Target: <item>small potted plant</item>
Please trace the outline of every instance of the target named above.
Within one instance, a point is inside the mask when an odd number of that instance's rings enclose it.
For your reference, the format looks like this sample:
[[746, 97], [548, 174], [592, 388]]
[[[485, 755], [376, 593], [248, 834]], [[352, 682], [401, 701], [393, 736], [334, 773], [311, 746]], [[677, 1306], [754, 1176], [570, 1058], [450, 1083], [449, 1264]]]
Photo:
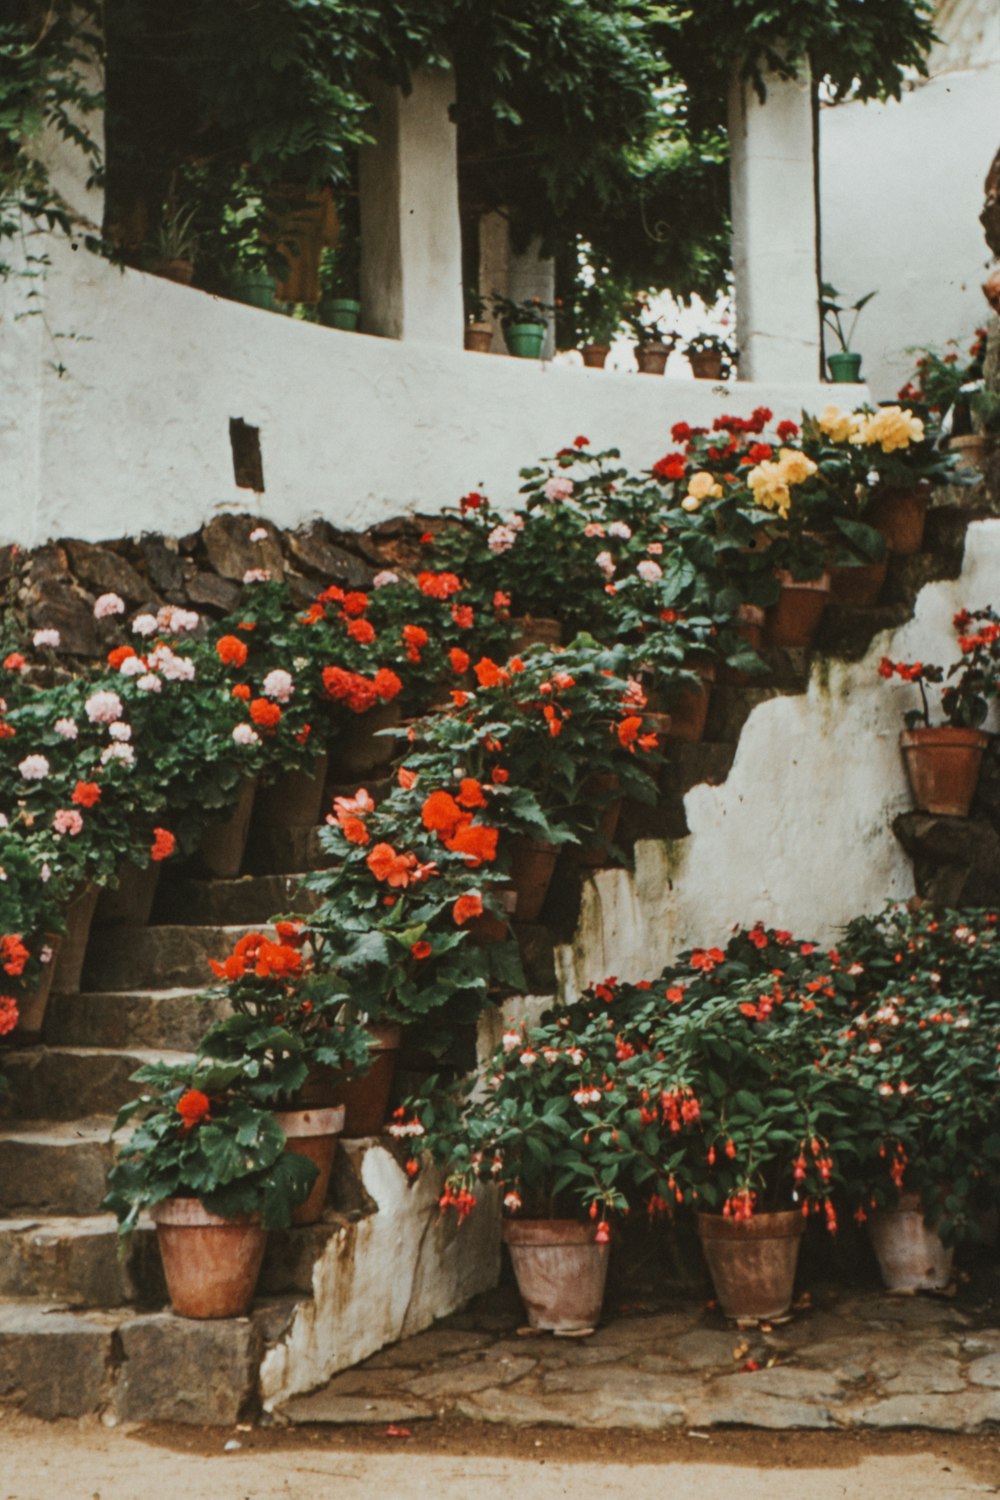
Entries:
[[199, 237], [194, 227], [197, 210], [196, 205], [186, 206], [167, 203], [163, 210], [152, 249], [151, 269], [157, 275], [188, 286], [193, 280], [195, 261], [198, 249]]
[[500, 321], [509, 353], [515, 357], [541, 359], [551, 320], [559, 304], [546, 304], [538, 295], [518, 301], [494, 292], [489, 299], [494, 313]]
[[573, 337], [579, 345], [584, 365], [589, 368], [603, 368], [610, 352], [610, 346], [622, 323], [623, 311], [629, 298], [621, 284], [607, 274], [595, 273], [589, 282], [577, 285], [571, 306]]
[[672, 330], [663, 318], [658, 317], [652, 309], [649, 294], [643, 294], [634, 301], [624, 320], [636, 341], [635, 356], [640, 373], [663, 375], [670, 355], [679, 340], [679, 334]]
[[488, 301], [481, 293], [477, 285], [466, 288], [465, 299], [466, 320], [463, 339], [465, 351], [487, 353], [491, 351], [493, 338], [493, 326], [487, 317]]
[[686, 344], [683, 351], [689, 361], [695, 378], [718, 381], [728, 379], [732, 373], [737, 361], [737, 352], [725, 338], [717, 334], [706, 332], [697, 335]]
[[900, 394], [900, 398], [920, 403], [948, 436], [948, 446], [964, 467], [981, 468], [1000, 433], [1000, 394], [986, 385], [984, 375], [987, 335], [985, 329], [978, 329], [965, 357], [960, 356], [954, 340], [944, 355], [930, 349], [919, 349], [915, 375]]
[[[827, 356], [830, 380], [835, 383], [857, 383], [860, 379], [862, 356], [850, 348], [861, 311], [875, 295], [875, 291], [866, 294], [852, 304], [841, 302], [842, 294], [827, 282], [821, 285], [820, 311], [822, 322], [836, 338], [838, 346], [837, 351]], [[854, 317], [846, 327], [843, 320], [853, 313]]]
[[321, 300], [319, 310], [320, 321], [327, 326], [348, 331], [358, 331], [362, 308], [360, 299], [361, 257], [359, 207], [357, 197], [347, 197], [340, 206], [339, 223], [339, 237], [335, 247], [323, 250], [320, 267]]
[[[991, 737], [979, 727], [985, 721], [991, 701], [997, 696], [1000, 659], [1000, 618], [989, 605], [978, 611], [961, 610], [953, 619], [961, 655], [946, 671], [938, 665], [924, 662], [904, 663], [882, 657], [878, 670], [881, 677], [916, 684], [920, 694], [921, 707], [905, 712], [901, 746], [909, 782], [919, 811], [958, 818], [968, 815], [977, 786], [982, 758]], [[941, 704], [946, 723], [932, 726], [926, 685], [942, 685]]]
[[123, 1236], [132, 1232], [144, 1210], [154, 1217], [173, 1310], [182, 1317], [219, 1318], [244, 1316], [251, 1303], [266, 1245], [267, 1229], [288, 1227], [295, 1207], [309, 1196], [317, 1171], [304, 1155], [286, 1152], [286, 1138], [272, 1112], [253, 1104], [244, 1092], [245, 1073], [243, 1061], [224, 1063], [204, 1060], [186, 1064], [152, 1063], [138, 1070], [133, 1079], [147, 1088], [121, 1109], [113, 1127], [115, 1134], [132, 1121], [139, 1122], [122, 1145], [109, 1177], [109, 1190], [103, 1205], [117, 1214]]

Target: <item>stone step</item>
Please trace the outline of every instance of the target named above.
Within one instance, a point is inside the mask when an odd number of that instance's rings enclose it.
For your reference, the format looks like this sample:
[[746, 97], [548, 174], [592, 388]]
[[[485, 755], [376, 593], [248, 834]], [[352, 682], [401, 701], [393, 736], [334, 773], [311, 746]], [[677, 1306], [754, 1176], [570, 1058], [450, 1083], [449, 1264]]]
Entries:
[[58, 1048], [41, 1047], [6, 1052], [4, 1059], [4, 1072], [10, 1086], [9, 1113], [16, 1119], [73, 1121], [82, 1116], [115, 1114], [122, 1104], [137, 1096], [139, 1086], [130, 1081], [132, 1074], [144, 1064], [155, 1061], [183, 1062], [191, 1053], [139, 1048], [117, 1051], [84, 1047]]
[[79, 1215], [93, 1214], [104, 1195], [107, 1174], [115, 1155], [110, 1139], [112, 1115], [60, 1121], [34, 1120], [0, 1122], [0, 1218], [36, 1214]]
[[224, 958], [243, 935], [256, 929], [250, 924], [234, 925], [168, 925], [123, 930], [112, 928], [96, 930], [88, 947], [81, 989], [100, 992], [197, 987], [214, 982], [208, 958]]
[[123, 1314], [72, 1312], [44, 1301], [28, 1300], [0, 1300], [0, 1401], [11, 1401], [27, 1414], [48, 1419], [85, 1416], [106, 1407], [112, 1399], [114, 1378], [113, 1357], [114, 1336]]
[[207, 880], [181, 877], [161, 880], [153, 910], [153, 923], [180, 925], [267, 923], [276, 915], [291, 914], [305, 915], [315, 908], [318, 899], [309, 892], [299, 889], [299, 873], [246, 875], [235, 878]]
[[229, 1012], [228, 1003], [221, 998], [203, 999], [204, 990], [178, 988], [159, 990], [95, 992], [51, 996], [46, 1012], [44, 1038], [49, 1046], [121, 1049], [130, 1047], [196, 1049], [209, 1025]]
[[[114, 1215], [93, 1213], [86, 1216], [0, 1218], [0, 1297], [37, 1298], [79, 1308], [116, 1308], [127, 1304], [163, 1308], [168, 1300], [153, 1222], [143, 1219], [125, 1247], [121, 1245]], [[260, 1296], [292, 1294], [311, 1295], [314, 1266], [330, 1239], [343, 1229], [349, 1220], [330, 1208], [321, 1223], [271, 1232], [257, 1290]]]

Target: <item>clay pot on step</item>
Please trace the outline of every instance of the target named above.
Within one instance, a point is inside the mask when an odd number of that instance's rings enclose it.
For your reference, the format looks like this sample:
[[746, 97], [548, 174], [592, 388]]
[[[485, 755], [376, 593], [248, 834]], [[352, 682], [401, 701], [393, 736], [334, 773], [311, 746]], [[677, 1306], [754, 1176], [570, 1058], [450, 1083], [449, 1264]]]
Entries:
[[43, 1026], [49, 998], [52, 988], [61, 937], [48, 935], [47, 944], [53, 951], [49, 962], [42, 965], [38, 981], [34, 990], [16, 998], [18, 1010], [18, 1022], [13, 1032], [8, 1033], [9, 1043], [12, 1047], [35, 1046], [41, 1042]]
[[830, 578], [830, 601], [838, 606], [855, 609], [872, 607], [877, 603], [886, 579], [888, 568], [888, 556], [880, 561], [854, 565], [831, 565], [828, 570]]
[[179, 1316], [196, 1319], [213, 1319], [245, 1316], [252, 1302], [266, 1246], [267, 1234], [256, 1215], [225, 1218], [209, 1213], [196, 1198], [170, 1198], [150, 1209], [155, 1224], [172, 1310]]
[[337, 1142], [344, 1128], [345, 1108], [341, 1106], [330, 1108], [305, 1108], [276, 1112], [275, 1120], [286, 1136], [286, 1151], [306, 1157], [317, 1166], [318, 1175], [307, 1199], [293, 1210], [292, 1223], [296, 1225], [314, 1224], [321, 1218], [325, 1207]]
[[102, 890], [95, 884], [89, 881], [72, 896], [66, 911], [66, 932], [63, 936], [53, 965], [52, 992], [58, 994], [74, 994], [79, 992], [81, 976], [92, 922]]
[[[736, 611], [737, 626], [736, 633], [753, 650], [758, 652], [763, 648], [766, 617], [765, 610], [757, 605], [741, 604]], [[756, 674], [730, 667], [724, 663], [719, 665], [717, 673], [717, 682], [731, 686], [740, 686], [751, 685], [761, 680]]]
[[897, 1208], [873, 1210], [869, 1220], [869, 1233], [886, 1289], [896, 1292], [911, 1292], [923, 1290], [942, 1290], [950, 1284], [954, 1249], [944, 1246], [937, 1232], [926, 1225], [918, 1196], [914, 1194], [901, 1194]]
[[968, 434], [949, 438], [949, 450], [954, 452], [960, 466], [966, 469], [983, 470], [993, 450], [994, 442], [993, 438], [986, 434]]
[[976, 791], [984, 751], [989, 743], [990, 735], [976, 729], [947, 726], [933, 726], [903, 730], [900, 739], [905, 767], [918, 811], [946, 816], [967, 817]]
[[509, 1250], [518, 1288], [531, 1328], [568, 1333], [594, 1328], [600, 1319], [611, 1246], [596, 1240], [597, 1226], [570, 1220], [510, 1220], [503, 1220], [502, 1235]]
[[199, 848], [199, 859], [212, 877], [223, 879], [234, 878], [240, 873], [246, 848], [257, 785], [257, 777], [243, 779], [239, 787], [236, 804], [225, 819], [209, 825], [203, 831]]
[[95, 926], [118, 925], [144, 926], [149, 923], [162, 868], [161, 862], [151, 861], [142, 869], [129, 860], [124, 860], [117, 870], [117, 886], [106, 887], [100, 892], [94, 916]]
[[523, 652], [533, 645], [541, 645], [549, 648], [562, 645], [563, 635], [561, 622], [557, 619], [526, 614], [511, 621], [514, 628], [513, 645], [514, 655]]
[[598, 344], [589, 344], [582, 347], [581, 352], [584, 366], [588, 368], [596, 368], [603, 369], [610, 352], [610, 346]]
[[400, 728], [401, 712], [397, 701], [392, 701], [372, 708], [360, 715], [351, 715], [350, 721], [344, 724], [330, 751], [331, 773], [336, 781], [348, 781], [377, 775], [386, 771], [397, 752], [401, 741], [400, 736], [383, 732]]
[[716, 381], [722, 379], [724, 356], [719, 350], [705, 350], [700, 352], [689, 353], [687, 357], [695, 378]]
[[346, 1140], [380, 1135], [385, 1122], [402, 1033], [398, 1025], [371, 1025], [365, 1027], [372, 1040], [371, 1065], [365, 1073], [355, 1077], [352, 1069], [335, 1070], [321, 1066], [313, 1067], [299, 1095], [299, 1103], [304, 1105], [332, 1107], [344, 1106], [345, 1116], [341, 1133]]
[[881, 533], [890, 552], [904, 556], [912, 555], [920, 551], [922, 545], [930, 487], [923, 485], [907, 490], [887, 489], [876, 495], [865, 510], [863, 520]]
[[510, 878], [512, 888], [516, 895], [516, 921], [526, 923], [538, 921], [556, 866], [559, 851], [557, 846], [544, 841], [518, 836], [510, 840], [511, 859]]
[[669, 345], [653, 343], [637, 346], [635, 353], [639, 373], [663, 376], [671, 349]]
[[830, 588], [829, 574], [825, 572], [818, 578], [807, 580], [795, 580], [787, 570], [776, 570], [781, 589], [778, 602], [766, 611], [765, 639], [768, 645], [787, 648], [809, 648], [817, 632], [829, 598]]
[[518, 897], [516, 891], [509, 888], [495, 889], [490, 892], [504, 915], [498, 915], [487, 909], [479, 916], [469, 921], [467, 927], [477, 945], [481, 947], [493, 946], [510, 940], [512, 936], [510, 928], [517, 906]]
[[709, 709], [712, 689], [717, 674], [716, 663], [699, 658], [689, 658], [684, 660], [684, 669], [696, 673], [700, 680], [699, 686], [684, 686], [670, 705], [670, 724], [669, 737], [674, 740], [690, 743], [699, 743], [703, 738]]
[[576, 865], [587, 870], [605, 867], [609, 862], [608, 845], [613, 843], [621, 813], [623, 798], [613, 795], [620, 790], [620, 780], [615, 773], [600, 773], [590, 777], [583, 786], [581, 795], [584, 802], [596, 800], [604, 803], [595, 831], [594, 842], [570, 847], [570, 856]]
[[493, 329], [490, 323], [472, 323], [466, 325], [464, 329], [463, 340], [464, 349], [469, 352], [491, 353], [493, 338]]
[[759, 1213], [744, 1221], [706, 1213], [698, 1213], [698, 1232], [720, 1306], [725, 1316], [735, 1319], [764, 1319], [782, 1316], [791, 1305], [798, 1258], [805, 1221], [799, 1209], [774, 1213]]
[[311, 768], [282, 772], [268, 785], [258, 787], [249, 837], [252, 864], [254, 868], [278, 869], [287, 868], [288, 855], [296, 846], [296, 836], [300, 830], [313, 828], [319, 823], [324, 796], [329, 756], [324, 752], [317, 756]]

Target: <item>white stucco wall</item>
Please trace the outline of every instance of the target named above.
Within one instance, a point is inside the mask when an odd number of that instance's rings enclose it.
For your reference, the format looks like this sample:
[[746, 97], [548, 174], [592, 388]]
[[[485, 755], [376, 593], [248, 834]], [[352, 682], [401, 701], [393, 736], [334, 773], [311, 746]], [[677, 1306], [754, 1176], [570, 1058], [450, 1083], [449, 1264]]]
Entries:
[[891, 399], [913, 370], [914, 357], [905, 353], [909, 346], [943, 347], [950, 337], [967, 342], [989, 312], [979, 287], [991, 258], [980, 223], [986, 173], [1000, 144], [1000, 5], [994, 4], [995, 22], [979, 56], [993, 59], [967, 71], [946, 71], [915, 87], [899, 102], [838, 105], [821, 111], [821, 167], [822, 275], [852, 301], [875, 288], [878, 294], [862, 312], [854, 347], [863, 354], [862, 372], [878, 400]]
[[888, 899], [907, 898], [914, 890], [911, 862], [891, 832], [892, 817], [912, 806], [898, 743], [904, 710], [917, 706], [917, 692], [898, 682], [885, 683], [875, 671], [880, 658], [950, 662], [956, 654], [951, 619], [958, 608], [996, 604], [1000, 587], [1000, 520], [970, 526], [961, 577], [922, 589], [911, 621], [876, 638], [864, 660], [853, 664], [816, 660], [806, 694], [770, 700], [754, 709], [742, 731], [734, 765], [722, 786], [698, 785], [684, 799], [690, 836], [671, 843], [649, 841], [636, 844], [635, 872], [611, 870], [599, 873], [587, 886], [576, 941], [558, 952], [563, 991], [570, 995], [600, 977], [652, 978], [684, 948], [724, 943], [733, 926], [759, 921], [831, 943], [850, 916], [879, 911]]
[[[728, 387], [483, 355], [411, 341], [398, 342], [322, 328], [220, 299], [53, 244], [53, 269], [44, 283], [40, 318], [15, 320], [26, 287], [16, 278], [0, 288], [0, 541], [32, 545], [60, 535], [99, 540], [150, 529], [182, 535], [220, 508], [257, 509], [280, 525], [294, 525], [318, 513], [345, 527], [361, 527], [413, 507], [434, 512], [472, 487], [483, 486], [497, 499], [515, 498], [520, 467], [586, 433], [597, 446], [620, 445], [627, 463], [646, 467], [670, 447], [669, 426], [680, 419], [703, 424], [725, 410], [745, 415], [762, 402], [782, 416], [824, 405], [830, 392], [818, 385], [738, 384]], [[235, 417], [260, 428], [266, 494], [259, 498], [234, 486], [228, 424]], [[5, 417], [13, 401], [39, 418], [26, 431]], [[863, 389], [843, 391], [843, 400], [862, 399]]]

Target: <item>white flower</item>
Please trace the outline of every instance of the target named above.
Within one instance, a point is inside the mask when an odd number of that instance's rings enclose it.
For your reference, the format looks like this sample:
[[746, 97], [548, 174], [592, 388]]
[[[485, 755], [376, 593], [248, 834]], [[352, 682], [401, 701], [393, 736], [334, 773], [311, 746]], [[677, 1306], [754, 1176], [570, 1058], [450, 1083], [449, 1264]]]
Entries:
[[[6, 814], [0, 813], [0, 828], [5, 828], [10, 825]], [[6, 878], [5, 872], [3, 873], [2, 878]]]
[[270, 570], [258, 568], [250, 568], [244, 573], [242, 581], [244, 585], [256, 583], [262, 583], [270, 581], [271, 575]]
[[146, 673], [137, 679], [136, 686], [140, 691], [147, 692], [154, 692], [158, 693], [162, 691], [162, 684], [160, 678], [153, 673]]
[[200, 625], [200, 617], [197, 612], [184, 609], [174, 605], [165, 605], [159, 610], [157, 616], [157, 628], [168, 632], [177, 634], [194, 631]]
[[263, 696], [280, 703], [287, 703], [293, 694], [294, 684], [291, 675], [283, 669], [274, 669], [266, 675], [263, 681], [261, 691]]
[[578, 1048], [572, 1048], [567, 1051], [567, 1056], [574, 1066], [580, 1066], [584, 1059], [584, 1053], [582, 1049]]
[[868, 1043], [868, 1048], [869, 1052], [876, 1055], [882, 1053], [882, 1045], [878, 1040], [873, 1040]]
[[632, 535], [632, 529], [625, 523], [621, 521], [612, 521], [607, 528], [607, 536], [625, 539], [629, 539]]
[[681, 508], [690, 513], [696, 512], [701, 508], [701, 499], [688, 493], [681, 502]]
[[527, 1068], [531, 1068], [538, 1060], [538, 1055], [530, 1048], [526, 1048], [520, 1055], [519, 1060], [521, 1064]]
[[511, 1191], [504, 1196], [503, 1205], [509, 1212], [514, 1213], [518, 1212], [522, 1205], [522, 1200], [519, 1194], [515, 1191]]
[[124, 614], [126, 605], [121, 597], [114, 593], [107, 593], [100, 596], [95, 602], [93, 609], [94, 617], [99, 620], [118, 615]]
[[499, 525], [492, 529], [487, 538], [487, 545], [494, 554], [501, 554], [509, 550], [516, 542], [516, 533], [508, 526]]
[[389, 570], [382, 570], [373, 577], [372, 586], [377, 589], [400, 582], [397, 574]]
[[101, 764], [105, 765], [112, 761], [117, 760], [127, 765], [132, 765], [134, 761], [134, 752], [130, 744], [112, 743], [105, 748], [101, 756]]
[[192, 660], [177, 656], [166, 644], [158, 647], [149, 655], [149, 665], [169, 681], [189, 681], [195, 678], [195, 667]]
[[601, 1090], [596, 1088], [582, 1088], [573, 1092], [573, 1099], [579, 1105], [593, 1104], [599, 1102], [602, 1097]]
[[146, 666], [142, 658], [136, 655], [124, 659], [121, 663], [119, 669], [120, 675], [128, 677], [136, 677], [142, 675], [146, 670]]
[[516, 533], [520, 533], [524, 528], [525, 524], [524, 517], [519, 513], [514, 512], [508, 517], [505, 523], [508, 528]]
[[52, 960], [54, 956], [54, 951], [53, 947], [49, 945], [44, 945], [39, 953], [39, 961], [44, 965], [49, 964]]
[[50, 763], [43, 754], [31, 754], [20, 762], [18, 768], [21, 775], [27, 781], [41, 781], [50, 773]]
[[40, 869], [40, 877], [43, 883], [48, 883], [52, 875], [52, 871], [48, 862], [43, 862]]
[[418, 1137], [425, 1134], [424, 1126], [417, 1120], [412, 1120], [404, 1123], [391, 1124], [386, 1127], [387, 1133], [396, 1138]]
[[544, 495], [551, 501], [560, 501], [568, 499], [573, 493], [574, 488], [573, 481], [565, 477], [553, 476], [547, 482], [544, 487]]
[[595, 560], [598, 567], [604, 574], [606, 578], [611, 579], [615, 572], [615, 562], [609, 551], [603, 551], [597, 555]]
[[155, 634], [158, 628], [157, 617], [150, 613], [140, 613], [132, 622], [131, 628], [133, 633], [142, 637], [147, 637]]
[[65, 740], [73, 740], [77, 739], [79, 732], [76, 722], [71, 718], [64, 717], [57, 720], [53, 726], [56, 733]]
[[522, 1040], [520, 1033], [515, 1030], [509, 1030], [503, 1033], [502, 1040], [503, 1051], [508, 1054], [520, 1045]]
[[103, 723], [108, 724], [122, 717], [123, 709], [121, 700], [115, 692], [106, 690], [98, 690], [86, 702], [85, 707], [88, 717], [92, 723]]
[[232, 732], [233, 741], [238, 745], [247, 746], [259, 743], [259, 736], [250, 724], [242, 723], [236, 725]]
[[110, 738], [118, 742], [126, 742], [130, 740], [132, 735], [131, 726], [124, 722], [118, 721], [109, 725], [108, 731]]
[[61, 639], [59, 630], [49, 628], [36, 630], [32, 638], [35, 648], [44, 647], [58, 648]]
[[651, 583], [663, 577], [662, 567], [651, 559], [644, 559], [638, 563], [636, 570], [637, 574], [644, 582]]
[[267, 540], [268, 533], [265, 527], [261, 526], [254, 529], [249, 536], [249, 542], [258, 543]]

